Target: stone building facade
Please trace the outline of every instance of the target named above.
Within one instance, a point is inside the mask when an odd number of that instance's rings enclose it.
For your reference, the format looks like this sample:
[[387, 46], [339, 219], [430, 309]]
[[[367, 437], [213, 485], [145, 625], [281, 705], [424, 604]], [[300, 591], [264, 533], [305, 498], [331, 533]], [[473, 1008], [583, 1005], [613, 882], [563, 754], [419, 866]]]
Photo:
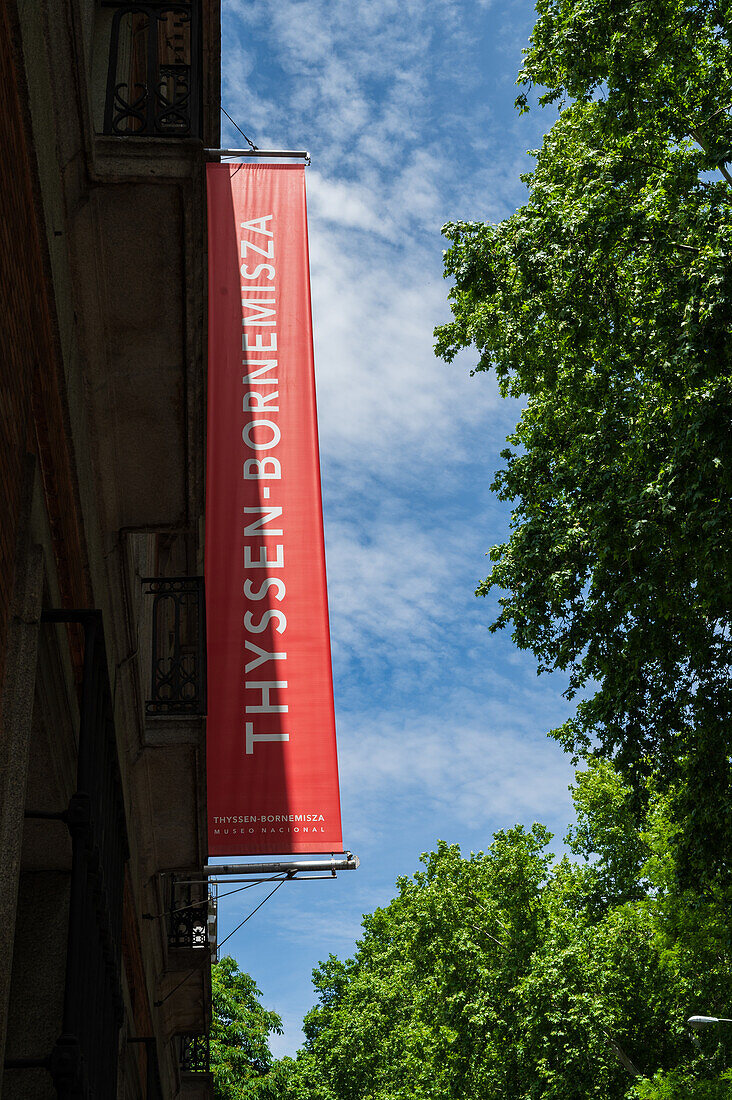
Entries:
[[204, 148], [219, 145], [220, 22], [217, 0], [5, 0], [0, 9], [0, 791], [0, 1091], [1, 1100], [210, 1097], [205, 1040], [210, 1017], [211, 906], [201, 870], [207, 859], [205, 801], [205, 626], [203, 564], [206, 303]]

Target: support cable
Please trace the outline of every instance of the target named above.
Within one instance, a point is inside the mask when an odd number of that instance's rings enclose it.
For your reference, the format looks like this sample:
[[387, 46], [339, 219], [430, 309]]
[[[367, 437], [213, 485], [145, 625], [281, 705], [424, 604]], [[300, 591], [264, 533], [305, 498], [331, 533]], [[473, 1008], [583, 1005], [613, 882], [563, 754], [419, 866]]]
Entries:
[[[218, 949], [225, 943], [249, 920], [256, 914], [287, 880], [286, 877], [281, 877], [274, 888], [270, 892], [233, 930], [233, 931], [218, 944]], [[203, 968], [206, 963], [210, 963], [211, 957], [210, 951], [207, 951], [200, 964], [195, 967], [171, 990], [160, 1000], [154, 1001], [154, 1007], [161, 1007], [186, 981]], [[273, 878], [268, 881], [274, 881]]]
[[259, 151], [258, 148], [243, 131], [225, 109], [221, 105], [221, 111], [237, 130], [245, 139], [248, 144], [253, 151]]
[[[152, 913], [143, 913], [142, 918], [148, 920], [153, 920], [165, 918], [192, 909], [202, 908], [208, 905], [208, 898], [190, 904], [156, 914]], [[218, 900], [238, 893], [264, 881], [274, 881], [271, 879], [254, 881], [245, 886], [216, 895], [214, 900]], [[200, 880], [204, 883], [208, 880]]]

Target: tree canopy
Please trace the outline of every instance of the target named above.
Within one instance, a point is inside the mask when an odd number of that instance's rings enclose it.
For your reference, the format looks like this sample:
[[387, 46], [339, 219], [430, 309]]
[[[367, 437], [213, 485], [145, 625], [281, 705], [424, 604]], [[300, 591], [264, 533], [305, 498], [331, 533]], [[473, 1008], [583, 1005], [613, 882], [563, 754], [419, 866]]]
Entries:
[[678, 890], [667, 843], [668, 801], [653, 794], [645, 827], [640, 837], [627, 807], [633, 796], [609, 764], [597, 762], [579, 776], [574, 793], [578, 823], [567, 839], [574, 854], [587, 858], [554, 860], [548, 849], [551, 837], [541, 825], [498, 832], [486, 852], [463, 858], [457, 847], [443, 843], [421, 859], [425, 867], [411, 878], [400, 878], [395, 900], [364, 919], [364, 933], [353, 958], [343, 962], [332, 956], [313, 973], [319, 1002], [305, 1019], [306, 1046], [290, 1065], [281, 1096], [301, 1100], [575, 1100], [635, 1100], [722, 1097], [721, 1073], [727, 1072], [732, 1046], [723, 1032], [701, 1035], [698, 1049], [683, 1025], [689, 1014], [721, 1013], [727, 1003], [730, 945], [723, 912]]
[[451, 222], [443, 231], [452, 243], [444, 258], [454, 320], [436, 330], [438, 352], [449, 362], [462, 347], [477, 349], [476, 372], [495, 370], [503, 393], [524, 399], [524, 411], [508, 442], [493, 488], [514, 507], [510, 538], [490, 551], [493, 569], [477, 591], [503, 590], [494, 630], [508, 625], [518, 646], [535, 652], [540, 670], [563, 670], [577, 710], [556, 735], [576, 755], [612, 758], [640, 798], [650, 775], [675, 797], [680, 873], [699, 880], [728, 879], [732, 860], [732, 831], [726, 810], [731, 773], [727, 730], [732, 719], [732, 559], [731, 555], [732, 415], [732, 192], [725, 160], [732, 155], [732, 61], [728, 38], [730, 5], [670, 0], [539, 0], [537, 21], [520, 78], [527, 89], [517, 101], [526, 110], [530, 85], [540, 86], [542, 103], [559, 103], [560, 113], [536, 157], [525, 204], [501, 224]]

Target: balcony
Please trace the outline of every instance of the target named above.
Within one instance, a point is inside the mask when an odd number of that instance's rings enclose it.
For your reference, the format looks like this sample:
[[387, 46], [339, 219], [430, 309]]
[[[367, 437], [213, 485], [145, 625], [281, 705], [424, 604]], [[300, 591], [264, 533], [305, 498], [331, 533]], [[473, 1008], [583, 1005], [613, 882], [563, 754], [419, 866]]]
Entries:
[[154, 577], [143, 579], [143, 594], [151, 599], [151, 659], [149, 693], [145, 703], [145, 718], [202, 716], [206, 713], [205, 606], [203, 577]]
[[213, 1094], [213, 1085], [210, 1069], [209, 1035], [188, 1033], [177, 1035], [177, 1044], [181, 1085], [181, 1097], [190, 1100], [208, 1100]]
[[202, 37], [200, 4], [194, 0], [102, 0], [102, 8], [112, 10], [103, 133], [107, 135], [129, 137], [200, 138], [202, 131]]
[[216, 886], [203, 880], [193, 879], [188, 875], [182, 876], [171, 875], [169, 888], [168, 931], [168, 950], [196, 951], [205, 948], [215, 956], [216, 947], [217, 909]]
[[209, 1073], [209, 1036], [205, 1034], [179, 1034], [177, 1038], [178, 1042], [179, 1064], [182, 1073], [205, 1074]]

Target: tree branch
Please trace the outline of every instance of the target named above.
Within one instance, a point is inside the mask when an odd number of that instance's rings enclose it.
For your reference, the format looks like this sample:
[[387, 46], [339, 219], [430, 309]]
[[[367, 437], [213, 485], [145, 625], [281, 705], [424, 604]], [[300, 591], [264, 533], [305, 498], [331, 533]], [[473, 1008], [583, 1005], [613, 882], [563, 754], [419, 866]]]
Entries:
[[642, 1077], [643, 1075], [613, 1038], [606, 1034], [609, 1044], [613, 1052], [619, 1061], [628, 1072], [634, 1077]]
[[[699, 146], [703, 152], [709, 154], [708, 144], [703, 141], [698, 131], [690, 130], [689, 135]], [[723, 162], [718, 162], [716, 166], [726, 181], [732, 186], [732, 177]]]

